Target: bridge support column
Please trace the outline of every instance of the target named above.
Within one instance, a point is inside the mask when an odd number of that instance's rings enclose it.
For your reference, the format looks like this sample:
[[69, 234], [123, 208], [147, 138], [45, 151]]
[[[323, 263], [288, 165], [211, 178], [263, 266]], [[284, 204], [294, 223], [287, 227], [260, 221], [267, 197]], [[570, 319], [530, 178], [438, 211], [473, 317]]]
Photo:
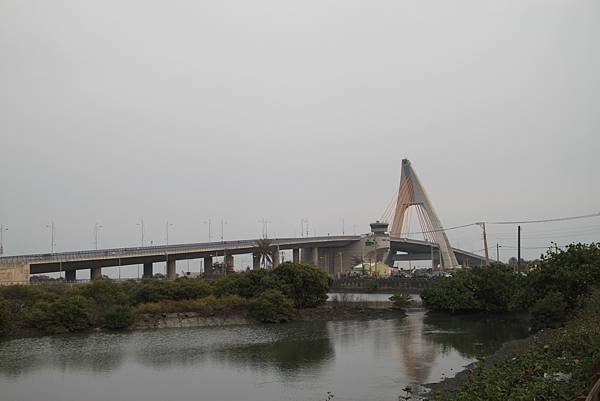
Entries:
[[225, 255], [224, 258], [224, 262], [227, 274], [235, 272], [234, 271], [234, 256], [232, 255]]
[[307, 263], [312, 263], [312, 254], [313, 248], [302, 248], [301, 251], [301, 261]]
[[102, 279], [102, 268], [98, 267], [94, 267], [96, 268], [91, 268], [91, 279], [92, 281], [100, 279]]
[[169, 259], [167, 261], [166, 272], [167, 278], [168, 280], [172, 280], [176, 279], [177, 274], [176, 271], [176, 261], [174, 258], [173, 260]]
[[255, 270], [260, 269], [261, 256], [260, 253], [255, 252], [252, 254], [253, 260], [253, 269]]
[[68, 282], [75, 282], [76, 280], [76, 270], [74, 269], [72, 270], [65, 270], [65, 281]]
[[315, 266], [319, 267], [320, 266], [319, 253], [319, 248], [315, 247], [313, 250], [313, 258], [312, 262]]
[[213, 260], [212, 256], [208, 256], [210, 257], [204, 257], [203, 262], [204, 274], [208, 276], [212, 274], [213, 272]]
[[148, 262], [143, 264], [143, 278], [152, 278], [153, 276], [153, 266], [152, 262]]
[[337, 254], [337, 259], [338, 259], [336, 264], [335, 273], [336, 277], [340, 277], [343, 271], [344, 267], [344, 254], [343, 250], [340, 250]]
[[280, 262], [280, 253], [279, 249], [277, 249], [273, 252], [272, 259], [272, 267], [275, 268], [279, 266]]
[[298, 248], [294, 248], [293, 251], [293, 263], [299, 263], [300, 261], [300, 249]]

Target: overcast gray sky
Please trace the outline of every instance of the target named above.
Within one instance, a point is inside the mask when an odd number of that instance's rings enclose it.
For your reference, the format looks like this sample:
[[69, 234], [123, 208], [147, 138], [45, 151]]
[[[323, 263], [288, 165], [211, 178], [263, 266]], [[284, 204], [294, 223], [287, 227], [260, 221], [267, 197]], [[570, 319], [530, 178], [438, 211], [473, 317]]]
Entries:
[[[93, 248], [93, 223], [101, 222], [100, 247], [138, 245], [140, 218], [147, 224], [146, 239], [164, 243], [166, 220], [172, 221], [171, 242], [207, 241], [206, 219], [213, 219], [213, 236], [219, 236], [220, 219], [225, 219], [225, 239], [256, 237], [261, 233], [260, 217], [268, 218], [270, 235], [289, 236], [299, 233], [300, 219], [307, 216], [316, 234], [340, 233], [345, 219], [346, 232], [367, 232], [369, 222], [380, 216], [398, 185], [401, 158], [410, 158], [445, 226], [488, 220], [555, 217], [600, 211], [600, 188], [598, 181], [600, 146], [600, 1], [577, 0], [459, 1], [364, 1], [346, 0], [164, 1], [0, 0], [0, 222], [10, 227], [5, 236], [6, 255], [49, 251], [49, 220], [57, 224], [57, 250]], [[546, 226], [528, 226], [524, 233], [525, 245], [545, 244], [555, 234], [558, 241], [600, 239], [599, 219]], [[452, 244], [471, 250], [482, 248], [477, 227], [450, 232]], [[514, 242], [513, 227], [491, 227], [489, 241], [505, 243], [507, 257]], [[540, 251], [531, 249], [525, 256], [536, 256]]]

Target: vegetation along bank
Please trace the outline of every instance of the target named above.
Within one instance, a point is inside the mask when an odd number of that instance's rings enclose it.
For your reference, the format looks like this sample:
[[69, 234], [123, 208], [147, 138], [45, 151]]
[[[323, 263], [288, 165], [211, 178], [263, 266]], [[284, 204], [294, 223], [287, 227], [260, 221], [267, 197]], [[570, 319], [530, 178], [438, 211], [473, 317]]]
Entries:
[[458, 401], [493, 400], [560, 400], [571, 401], [589, 392], [600, 372], [600, 244], [573, 244], [565, 250], [551, 251], [530, 265], [527, 274], [517, 274], [505, 265], [478, 268], [460, 272], [451, 277], [438, 280], [432, 288], [423, 291], [421, 295], [425, 306], [431, 310], [452, 313], [481, 313], [527, 312], [531, 315], [532, 337], [517, 344], [509, 344], [493, 357], [481, 361], [454, 379], [432, 386], [434, 390], [428, 398]]
[[325, 273], [310, 265], [287, 262], [272, 270], [256, 270], [231, 274], [213, 281], [182, 278], [172, 281], [152, 280], [117, 282], [109, 280], [99, 280], [91, 284], [81, 285], [56, 284], [0, 287], [0, 336], [11, 336], [81, 332], [95, 328], [119, 330], [135, 327], [155, 327], [168, 326], [169, 317], [185, 321], [182, 325], [191, 324], [188, 318], [194, 319], [199, 324], [238, 324], [245, 321], [255, 321], [271, 323], [284, 322], [294, 318], [300, 314], [299, 310], [315, 308], [325, 304], [332, 279]]

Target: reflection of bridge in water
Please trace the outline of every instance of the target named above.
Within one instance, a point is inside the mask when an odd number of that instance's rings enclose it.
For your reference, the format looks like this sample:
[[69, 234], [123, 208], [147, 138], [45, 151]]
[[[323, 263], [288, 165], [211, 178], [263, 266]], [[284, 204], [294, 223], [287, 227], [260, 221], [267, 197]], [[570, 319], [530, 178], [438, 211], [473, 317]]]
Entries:
[[[292, 250], [292, 261], [312, 263], [336, 277], [351, 270], [357, 260], [376, 262], [382, 261], [390, 265], [397, 261], [420, 260], [432, 260], [432, 265], [447, 269], [455, 268], [459, 265], [470, 266], [480, 265], [484, 262], [481, 256], [451, 247], [442, 225], [409, 162], [406, 158], [402, 163], [402, 171], [399, 191], [392, 204], [385, 212], [381, 222], [371, 223], [372, 232], [363, 235], [289, 238], [272, 239], [273, 257], [273, 266], [280, 264], [280, 251]], [[112, 249], [13, 256], [0, 258], [0, 283], [27, 283], [31, 274], [64, 272], [66, 281], [75, 281], [77, 270], [90, 269], [92, 280], [102, 278], [102, 268], [132, 265], [143, 265], [143, 277], [153, 276], [153, 263], [166, 263], [167, 279], [177, 278], [176, 262], [182, 260], [203, 259], [205, 273], [212, 273], [214, 257], [222, 257], [226, 269], [233, 270], [235, 255], [253, 254], [253, 268], [260, 268], [261, 253], [256, 239], [202, 243]], [[405, 238], [410, 215], [414, 210], [417, 214], [422, 230], [423, 240]], [[393, 221], [388, 233], [387, 221]]]

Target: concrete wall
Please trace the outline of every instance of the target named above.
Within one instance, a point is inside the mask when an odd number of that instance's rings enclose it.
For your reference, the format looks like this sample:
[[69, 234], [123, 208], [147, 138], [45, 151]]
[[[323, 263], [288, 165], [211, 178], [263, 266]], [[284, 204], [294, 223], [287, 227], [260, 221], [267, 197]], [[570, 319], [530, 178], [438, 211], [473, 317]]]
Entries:
[[4, 265], [0, 266], [0, 285], [5, 284], [19, 284], [17, 283], [27, 284], [29, 283], [30, 265], [26, 263], [16, 263], [11, 265]]

